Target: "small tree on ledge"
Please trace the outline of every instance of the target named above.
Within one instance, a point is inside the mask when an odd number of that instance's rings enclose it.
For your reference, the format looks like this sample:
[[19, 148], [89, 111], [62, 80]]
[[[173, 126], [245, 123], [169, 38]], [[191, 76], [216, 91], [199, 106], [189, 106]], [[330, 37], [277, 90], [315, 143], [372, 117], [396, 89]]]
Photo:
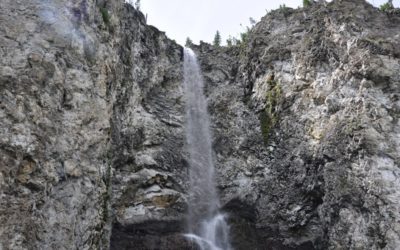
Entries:
[[188, 36], [185, 43], [185, 47], [189, 47], [193, 45], [193, 42]]
[[233, 39], [230, 35], [229, 37], [226, 41], [228, 47], [234, 46], [233, 45]]
[[220, 47], [221, 43], [221, 37], [219, 32], [217, 29], [215, 36], [214, 35], [213, 45], [217, 47]]
[[383, 11], [387, 11], [393, 9], [394, 9], [393, 2], [392, 0], [388, 0], [386, 3], [380, 6], [380, 10]]

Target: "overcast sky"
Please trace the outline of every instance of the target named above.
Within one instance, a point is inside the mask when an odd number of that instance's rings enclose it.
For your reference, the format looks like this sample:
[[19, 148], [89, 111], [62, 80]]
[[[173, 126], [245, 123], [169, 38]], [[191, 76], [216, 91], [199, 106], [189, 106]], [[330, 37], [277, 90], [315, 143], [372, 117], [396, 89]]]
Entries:
[[[295, 8], [302, 5], [302, 0], [241, 0], [141, 0], [141, 9], [148, 17], [148, 23], [167, 33], [168, 37], [183, 45], [188, 36], [197, 44], [200, 40], [211, 42], [215, 34], [216, 30], [220, 31], [223, 42], [230, 35], [238, 37], [239, 33], [244, 30], [244, 27], [249, 25], [249, 18], [251, 17], [258, 21], [266, 14], [266, 10], [278, 9], [281, 4]], [[386, 0], [370, 0], [376, 7], [386, 2]], [[400, 0], [393, 0], [394, 6], [400, 7]]]

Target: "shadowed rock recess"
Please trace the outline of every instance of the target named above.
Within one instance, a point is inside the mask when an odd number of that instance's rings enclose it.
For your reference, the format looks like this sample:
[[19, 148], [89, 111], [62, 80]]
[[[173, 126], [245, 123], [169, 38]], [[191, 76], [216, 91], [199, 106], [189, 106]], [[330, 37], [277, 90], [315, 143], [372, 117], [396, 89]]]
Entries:
[[[183, 48], [155, 28], [146, 24], [143, 14], [121, 0], [1, 0], [0, 17], [0, 249], [196, 249], [184, 238], [188, 196], [188, 154], [185, 144], [185, 101], [183, 87]], [[283, 8], [271, 12], [252, 28], [246, 41], [237, 46], [217, 48], [204, 43], [193, 47], [201, 65], [211, 120], [216, 177], [223, 211], [229, 215], [231, 245], [235, 249], [398, 249], [400, 242], [400, 12], [396, 9], [383, 12], [362, 0], [335, 0], [329, 3], [320, 2], [298, 9]]]

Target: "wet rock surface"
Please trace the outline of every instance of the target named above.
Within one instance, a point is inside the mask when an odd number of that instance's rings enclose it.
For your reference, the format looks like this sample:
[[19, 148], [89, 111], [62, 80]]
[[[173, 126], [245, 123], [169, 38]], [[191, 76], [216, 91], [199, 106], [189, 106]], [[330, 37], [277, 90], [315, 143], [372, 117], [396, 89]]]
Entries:
[[[187, 204], [187, 155], [184, 143], [184, 102], [182, 84], [182, 48], [155, 28], [147, 25], [143, 14], [121, 1], [89, 1], [1, 0], [0, 16], [0, 249], [193, 249], [183, 237]], [[216, 48], [205, 43], [194, 47], [202, 67], [212, 124], [218, 185], [224, 211], [230, 215], [232, 245], [237, 249], [396, 249], [400, 244], [400, 172], [399, 168], [400, 136], [400, 18], [398, 10], [383, 12], [360, 0], [337, 0], [330, 3], [315, 3], [304, 9], [283, 8], [270, 13], [252, 28], [247, 41], [239, 46]]]

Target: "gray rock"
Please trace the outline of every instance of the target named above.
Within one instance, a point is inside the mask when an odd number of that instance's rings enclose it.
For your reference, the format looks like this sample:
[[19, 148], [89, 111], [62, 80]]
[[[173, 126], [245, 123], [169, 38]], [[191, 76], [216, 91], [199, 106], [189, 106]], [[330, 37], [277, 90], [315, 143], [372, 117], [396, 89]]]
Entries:
[[[150, 214], [151, 220], [178, 217], [180, 211], [174, 211], [175, 215], [163, 213], [169, 203], [184, 201], [181, 188], [182, 156], [171, 154], [181, 140], [180, 116], [182, 107], [178, 100], [181, 95], [180, 85], [181, 77], [180, 69], [182, 48], [171, 41], [161, 32], [145, 24], [145, 16], [121, 1], [106, 2], [96, 1], [2, 1], [0, 13], [0, 73], [1, 108], [0, 141], [0, 195], [0, 249], [108, 249], [114, 216], [116, 224], [118, 211], [126, 208], [127, 216], [136, 210], [140, 213], [139, 198], [127, 201], [123, 195], [135, 189], [146, 190], [146, 180], [133, 178], [141, 168], [162, 168], [169, 171], [163, 177], [168, 178], [157, 196], [144, 196], [145, 206], [150, 207], [152, 201], [156, 206]], [[167, 96], [159, 103], [156, 95]], [[114, 187], [120, 176], [124, 176], [123, 180]]]
[[[2, 0], [0, 12], [0, 249], [193, 249], [184, 237], [187, 202], [187, 154], [184, 143], [184, 103], [182, 83], [182, 48], [155, 28], [146, 24], [144, 15], [122, 1]], [[270, 13], [252, 28], [247, 41], [239, 46], [217, 48], [204, 43], [194, 47], [202, 66], [212, 123], [218, 186], [224, 211], [229, 214], [232, 244], [236, 249], [397, 249], [400, 244], [400, 172], [399, 167], [400, 115], [400, 17], [397, 9], [383, 13], [362, 0], [336, 0], [329, 3], [317, 2], [304, 9], [283, 8]]]
[[[272, 12], [265, 17], [250, 31], [248, 41], [239, 47], [223, 48], [219, 49], [203, 43], [196, 48], [200, 56], [209, 94], [209, 107], [213, 118], [215, 137], [215, 148], [222, 198], [232, 219], [232, 238], [237, 249], [278, 249], [396, 249], [400, 243], [399, 218], [399, 160], [398, 154], [399, 114], [393, 97], [399, 94], [399, 17], [378, 11], [364, 1], [343, 1], [316, 3], [306, 9], [283, 9]], [[247, 217], [240, 211], [252, 208], [256, 217]], [[220, 72], [233, 72], [222, 78]]]

